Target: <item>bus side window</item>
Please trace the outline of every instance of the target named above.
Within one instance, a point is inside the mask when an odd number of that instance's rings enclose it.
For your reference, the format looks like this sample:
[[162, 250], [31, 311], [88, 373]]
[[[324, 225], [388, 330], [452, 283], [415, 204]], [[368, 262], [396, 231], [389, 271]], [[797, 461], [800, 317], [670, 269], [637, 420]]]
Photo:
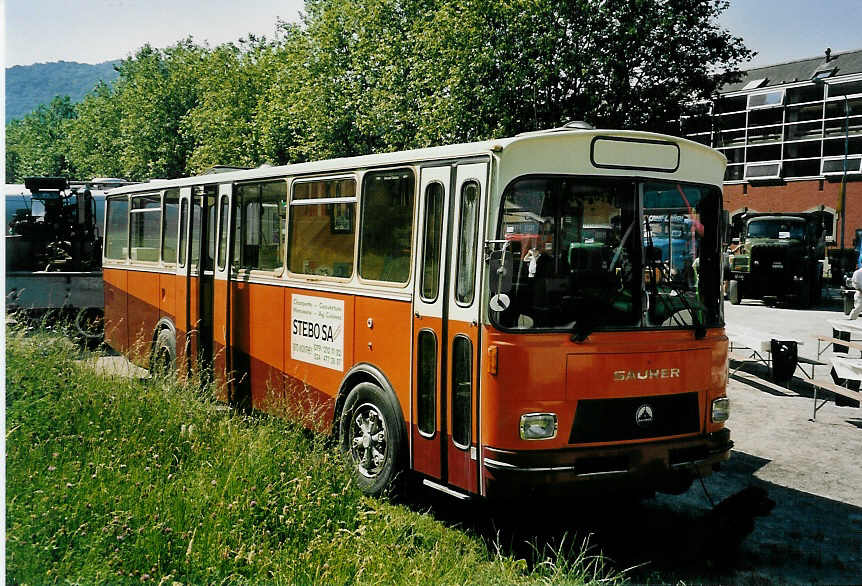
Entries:
[[287, 202], [286, 183], [282, 181], [268, 181], [270, 182], [244, 184], [237, 187], [235, 200], [236, 234], [234, 261], [242, 268], [257, 270], [274, 271], [283, 268], [284, 233], [283, 229]]
[[223, 195], [220, 197], [219, 210], [219, 226], [220, 236], [218, 245], [217, 258], [218, 269], [222, 270], [225, 268], [228, 228], [227, 224], [228, 220], [228, 196]]
[[424, 300], [432, 301], [436, 299], [438, 294], [441, 251], [444, 188], [442, 184], [436, 182], [427, 185], [425, 199], [425, 218], [424, 235], [420, 292]]
[[417, 404], [417, 423], [419, 432], [427, 436], [433, 436], [436, 430], [436, 400], [437, 378], [437, 345], [435, 335], [432, 330], [421, 330], [418, 336], [418, 381]]
[[404, 169], [367, 173], [363, 182], [361, 233], [360, 238], [359, 271], [361, 277], [365, 279], [398, 283], [407, 283], [410, 273], [413, 219], [414, 179], [412, 171]]
[[453, 356], [452, 377], [452, 439], [457, 447], [466, 448], [470, 445], [471, 435], [472, 377], [472, 342], [462, 334], [454, 337], [452, 351]]
[[353, 262], [355, 242], [355, 223], [356, 183], [354, 178], [340, 178], [294, 182], [289, 212], [288, 249], [288, 269], [291, 273], [346, 278], [353, 276]]
[[458, 244], [455, 300], [462, 305], [471, 305], [474, 298], [476, 267], [476, 239], [478, 231], [478, 219], [479, 185], [474, 181], [470, 181], [463, 184], [460, 196], [460, 226], [458, 232]]
[[161, 257], [163, 262], [169, 264], [174, 264], [177, 259], [177, 239], [179, 196], [179, 190], [175, 189], [166, 190], [163, 197], [162, 240]]
[[188, 225], [188, 199], [182, 199], [180, 206], [180, 220], [179, 241], [178, 245], [179, 251], [179, 266], [185, 266], [186, 260], [187, 248], [186, 244]]
[[130, 228], [130, 257], [132, 261], [158, 262], [160, 250], [161, 210], [161, 194], [147, 194], [132, 197], [132, 205], [129, 216]]
[[112, 198], [108, 199], [107, 208], [107, 232], [105, 240], [105, 255], [107, 259], [121, 260], [125, 260], [127, 256], [129, 234], [128, 227], [128, 199], [124, 196], [119, 198]]

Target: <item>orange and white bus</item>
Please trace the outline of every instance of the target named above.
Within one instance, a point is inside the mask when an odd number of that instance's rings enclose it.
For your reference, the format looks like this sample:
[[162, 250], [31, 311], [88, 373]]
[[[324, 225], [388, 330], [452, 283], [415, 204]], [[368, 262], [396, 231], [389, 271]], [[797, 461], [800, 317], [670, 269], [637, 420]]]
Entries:
[[[729, 457], [726, 342], [721, 291], [722, 182], [726, 160], [716, 151], [684, 139], [642, 132], [598, 130], [579, 124], [505, 139], [166, 180], [118, 188], [108, 195], [104, 252], [106, 341], [140, 363], [204, 364], [226, 400], [266, 411], [285, 404], [315, 412], [317, 424], [336, 434], [360, 485], [369, 494], [381, 493], [401, 471], [412, 471], [427, 485], [461, 498], [479, 495], [491, 498], [570, 491], [573, 487], [679, 491]], [[663, 220], [685, 229], [686, 254], [667, 255], [653, 243], [652, 227]]]

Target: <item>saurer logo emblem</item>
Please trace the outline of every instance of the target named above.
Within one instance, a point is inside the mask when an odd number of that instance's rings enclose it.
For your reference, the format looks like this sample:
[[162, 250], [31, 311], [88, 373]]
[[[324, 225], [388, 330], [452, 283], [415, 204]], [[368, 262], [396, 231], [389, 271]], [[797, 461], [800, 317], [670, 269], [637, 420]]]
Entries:
[[680, 368], [662, 368], [660, 369], [628, 370], [618, 370], [613, 372], [613, 378], [614, 382], [634, 381], [635, 380], [643, 381], [655, 379], [663, 379], [680, 378]]
[[648, 404], [643, 404], [636, 409], [635, 416], [635, 422], [640, 427], [649, 427], [654, 421], [654, 415], [652, 407]]

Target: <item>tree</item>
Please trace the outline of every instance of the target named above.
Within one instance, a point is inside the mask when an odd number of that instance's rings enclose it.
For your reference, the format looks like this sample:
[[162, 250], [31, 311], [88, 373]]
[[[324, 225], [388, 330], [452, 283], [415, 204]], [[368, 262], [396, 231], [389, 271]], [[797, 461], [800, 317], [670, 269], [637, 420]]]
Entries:
[[573, 119], [585, 119], [601, 127], [676, 131], [676, 120], [738, 74], [737, 67], [752, 55], [742, 42], [717, 26], [717, 17], [728, 5], [722, 0], [571, 0], [564, 2], [524, 0], [309, 0], [304, 24], [308, 81], [299, 101], [323, 154], [349, 154], [478, 139], [556, 126]]
[[77, 118], [74, 123], [69, 125], [68, 134], [65, 145], [68, 156], [74, 163], [78, 173], [78, 179], [90, 179], [96, 177], [125, 177], [125, 172], [120, 155], [118, 138], [121, 133], [121, 123], [123, 114], [120, 108], [120, 101], [114, 97], [112, 86], [101, 83], [76, 106]]
[[75, 111], [68, 96], [57, 96], [47, 105], [40, 106], [32, 113], [23, 118], [10, 122], [6, 128], [6, 182], [18, 182], [27, 176], [47, 175], [54, 176], [68, 176], [73, 174], [73, 169], [63, 147], [65, 141], [68, 123], [74, 119]]

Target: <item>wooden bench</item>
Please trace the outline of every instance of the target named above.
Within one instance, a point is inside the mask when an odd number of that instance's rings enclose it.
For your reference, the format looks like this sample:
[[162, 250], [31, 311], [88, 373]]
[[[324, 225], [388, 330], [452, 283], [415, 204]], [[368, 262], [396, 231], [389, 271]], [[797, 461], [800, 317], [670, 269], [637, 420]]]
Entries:
[[[840, 339], [829, 336], [819, 335], [815, 337], [818, 341], [818, 357], [822, 354], [830, 344], [856, 349], [862, 352], [862, 343]], [[820, 351], [820, 342], [824, 342], [828, 345], [824, 350]]]
[[817, 411], [827, 403], [829, 399], [822, 399], [822, 401], [818, 406], [818, 400], [817, 393], [818, 389], [824, 389], [836, 395], [839, 395], [862, 404], [862, 393], [835, 384], [830, 382], [812, 380], [808, 381], [812, 386], [813, 390], [813, 412], [811, 421], [815, 421]]

